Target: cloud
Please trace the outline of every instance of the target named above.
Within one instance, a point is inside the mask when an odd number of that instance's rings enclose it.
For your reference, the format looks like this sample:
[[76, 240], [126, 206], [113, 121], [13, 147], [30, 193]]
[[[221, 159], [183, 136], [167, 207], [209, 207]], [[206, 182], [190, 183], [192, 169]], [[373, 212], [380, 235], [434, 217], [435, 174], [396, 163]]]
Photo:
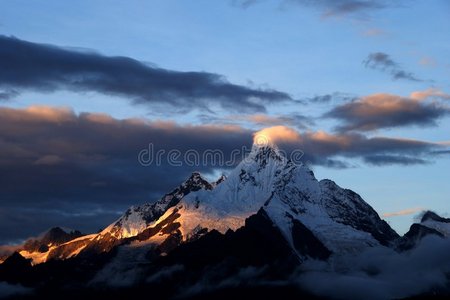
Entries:
[[410, 96], [411, 99], [422, 101], [431, 98], [444, 99], [448, 100], [450, 99], [450, 95], [446, 93], [445, 93], [441, 90], [434, 88], [429, 88], [429, 89], [422, 91], [416, 91], [411, 93]]
[[368, 155], [363, 158], [366, 163], [377, 166], [392, 165], [406, 165], [404, 166], [413, 165], [428, 164], [431, 162], [424, 159], [415, 157], [398, 155]]
[[3, 258], [4, 259], [5, 259], [17, 250], [18, 250], [20, 246], [14, 245], [0, 245], [0, 264]]
[[233, 4], [241, 7], [245, 9], [258, 3], [264, 0], [233, 0], [232, 2]]
[[[391, 249], [384, 247], [375, 247], [367, 250], [363, 253], [340, 257], [336, 257], [335, 261], [329, 265], [322, 263], [306, 263], [296, 280], [301, 286], [319, 296], [337, 299], [403, 299], [411, 296], [435, 292], [447, 295], [449, 292], [447, 275], [450, 270], [448, 262], [450, 258], [450, 239], [445, 239], [435, 236], [428, 236], [423, 238], [417, 247], [407, 252], [398, 253]], [[349, 266], [344, 269], [338, 266]]]
[[285, 142], [289, 143], [290, 142], [298, 142], [300, 139], [300, 135], [296, 131], [291, 128], [284, 126], [278, 125], [280, 126], [276, 126], [265, 128], [255, 133], [254, 135], [253, 144], [257, 144], [262, 146], [270, 144], [276, 144]]
[[[345, 16], [351, 15], [362, 16], [367, 16], [371, 12], [385, 8], [391, 5], [387, 2], [382, 0], [317, 0], [313, 1], [307, 0], [282, 0], [281, 3], [284, 4], [293, 4], [308, 7], [316, 8], [322, 11], [322, 17]], [[238, 3], [242, 8], [247, 8], [260, 2], [263, 0], [241, 0], [239, 1], [234, 1], [234, 3]]]
[[424, 56], [419, 61], [419, 63], [421, 66], [434, 68], [435, 67], [438, 65], [437, 61], [433, 58], [432, 57]]
[[379, 70], [390, 74], [394, 80], [403, 79], [413, 81], [423, 81], [415, 76], [413, 73], [403, 70], [400, 65], [391, 58], [388, 54], [381, 52], [376, 52], [368, 55], [368, 57], [363, 61], [364, 67]]
[[34, 164], [39, 165], [53, 165], [58, 164], [63, 162], [63, 159], [57, 155], [44, 155], [36, 160], [34, 163]]
[[332, 102], [338, 102], [338, 103], [351, 101], [355, 98], [353, 95], [345, 93], [337, 92], [336, 92], [329, 94], [317, 95], [312, 97], [306, 98], [304, 102], [306, 103], [321, 104], [328, 104]]
[[0, 101], [8, 101], [18, 96], [19, 94], [19, 92], [13, 89], [3, 89], [5, 90], [0, 90]]
[[203, 123], [227, 124], [228, 125], [232, 124], [245, 126], [250, 124], [250, 126], [255, 125], [259, 127], [263, 126], [264, 127], [280, 125], [284, 125], [301, 129], [305, 129], [314, 124], [312, 118], [300, 114], [294, 113], [279, 115], [263, 114], [240, 114], [230, 115], [223, 117], [216, 116], [212, 115], [203, 115], [205, 114], [199, 116]]
[[425, 209], [420, 207], [416, 207], [414, 208], [410, 208], [394, 212], [391, 212], [385, 213], [381, 216], [385, 218], [386, 218], [409, 215], [421, 212], [425, 210]]
[[[325, 117], [337, 119], [343, 123], [336, 128], [340, 131], [347, 131], [351, 130], [366, 131], [376, 130], [382, 128], [389, 128], [416, 125], [417, 126], [436, 126], [438, 120], [450, 113], [449, 107], [436, 100], [448, 97], [449, 96], [437, 90], [430, 89], [425, 91], [414, 92], [408, 97], [403, 97], [395, 95], [382, 93], [369, 95], [352, 102], [341, 105], [335, 107], [325, 114]], [[432, 101], [422, 101], [430, 98], [436, 98]]]
[[19, 296], [19, 297], [25, 294], [29, 294], [33, 291], [31, 289], [18, 285], [9, 284], [5, 282], [0, 282], [0, 298], [5, 298]]
[[324, 16], [339, 16], [344, 15], [364, 13], [369, 12], [374, 10], [378, 10], [386, 7], [385, 1], [361, 0], [339, 0], [341, 1], [329, 0], [316, 1], [312, 2], [307, 0], [293, 0], [300, 3], [308, 5], [314, 3], [324, 8]]
[[281, 116], [272, 116], [264, 114], [254, 114], [252, 115], [248, 115], [246, 116], [246, 120], [259, 125], [265, 125], [263, 126], [271, 125], [275, 125], [282, 124], [286, 122], [288, 123], [293, 121], [293, 118]]
[[[35, 106], [19, 109], [0, 107], [0, 226], [0, 244], [30, 236], [54, 226], [63, 226], [89, 232], [94, 232], [116, 219], [119, 214], [131, 205], [154, 201], [183, 182], [194, 170], [206, 174], [214, 174], [218, 169], [226, 171], [241, 161], [251, 148], [254, 131], [241, 126], [225, 125], [180, 125], [172, 122], [143, 119], [115, 119], [105, 114], [81, 113], [77, 114], [69, 108]], [[276, 138], [276, 143], [289, 155], [295, 150], [304, 152], [300, 162], [336, 168], [349, 167], [348, 161], [363, 160], [365, 156], [390, 155], [432, 159], [437, 156], [425, 156], [432, 151], [448, 150], [447, 145], [421, 141], [380, 137], [367, 137], [361, 134], [333, 134], [320, 131], [300, 131], [287, 127], [276, 126], [262, 131]], [[223, 152], [223, 164], [209, 160], [187, 163], [184, 156], [188, 153], [199, 153], [200, 156], [210, 150]], [[138, 157], [142, 150], [148, 151], [151, 144], [154, 161], [145, 166], [140, 164]], [[168, 160], [168, 153], [174, 149], [180, 155], [175, 161]], [[162, 153], [161, 161], [155, 160], [156, 153]], [[233, 154], [236, 150], [242, 151], [237, 157]]]
[[65, 90], [80, 92], [92, 91], [107, 95], [119, 96], [128, 99], [134, 103], [150, 105], [169, 105], [175, 108], [187, 111], [192, 109], [209, 107], [213, 103], [227, 109], [238, 111], [265, 111], [265, 104], [276, 103], [293, 99], [286, 93], [271, 89], [255, 88], [229, 83], [224, 76], [212, 73], [202, 72], [182, 72], [165, 69], [146, 64], [128, 57], [111, 57], [88, 51], [80, 51], [49, 45], [29, 42], [15, 38], [0, 35], [0, 85], [6, 92], [0, 93], [0, 98], [9, 99], [17, 92], [27, 90], [46, 92]]
[[384, 30], [377, 28], [370, 28], [362, 32], [362, 35], [366, 37], [377, 37], [386, 35], [386, 32]]
[[[329, 159], [340, 157], [353, 159], [357, 157], [362, 159], [369, 164], [373, 164], [378, 166], [396, 164], [405, 165], [405, 159], [410, 165], [419, 163], [420, 164], [424, 163], [420, 158], [430, 153], [435, 147], [439, 148], [444, 146], [434, 143], [430, 143], [416, 140], [382, 137], [367, 137], [363, 135], [351, 133], [332, 134], [321, 131], [316, 132], [305, 132], [300, 135], [300, 140], [297, 147], [305, 153], [304, 159], [309, 161], [313, 164], [323, 165], [327, 165]], [[373, 157], [379, 158], [374, 161]]]
[[450, 154], [450, 150], [434, 150], [436, 151], [432, 151], [431, 154], [438, 155], [446, 155]]
[[324, 94], [326, 95], [321, 95], [315, 96], [310, 99], [311, 102], [316, 103], [325, 103], [330, 102], [333, 98], [334, 97], [330, 94]]

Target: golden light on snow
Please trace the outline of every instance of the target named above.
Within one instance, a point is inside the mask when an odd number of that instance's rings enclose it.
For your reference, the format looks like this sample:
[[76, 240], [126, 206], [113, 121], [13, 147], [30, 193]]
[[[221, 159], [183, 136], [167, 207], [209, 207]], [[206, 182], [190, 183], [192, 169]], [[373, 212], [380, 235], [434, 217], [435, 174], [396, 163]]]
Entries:
[[253, 143], [258, 146], [261, 147], [269, 145], [274, 145], [278, 142], [291, 142], [300, 140], [300, 136], [294, 129], [284, 126], [274, 126], [272, 127], [265, 128], [259, 131], [254, 134]]

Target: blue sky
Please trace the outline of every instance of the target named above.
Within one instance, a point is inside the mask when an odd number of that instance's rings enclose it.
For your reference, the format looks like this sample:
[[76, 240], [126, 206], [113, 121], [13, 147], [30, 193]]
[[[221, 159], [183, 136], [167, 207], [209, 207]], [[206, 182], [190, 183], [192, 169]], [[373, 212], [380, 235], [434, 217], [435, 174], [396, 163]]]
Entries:
[[[446, 0], [398, 1], [394, 6], [388, 1], [366, 1], [346, 0], [333, 2], [351, 3], [376, 3], [378, 8], [364, 7], [355, 11], [338, 11], [332, 1], [318, 1], [316, 5], [308, 5], [303, 0], [219, 1], [78, 1], [70, 3], [59, 1], [17, 1], [0, 1], [0, 34], [35, 43], [53, 45], [77, 52], [96, 52], [105, 56], [124, 56], [161, 68], [178, 71], [202, 71], [223, 75], [231, 83], [256, 89], [273, 89], [290, 94], [292, 99], [282, 104], [267, 104], [265, 115], [281, 117], [294, 113], [311, 118], [315, 124], [304, 130], [314, 132], [321, 130], [331, 133], [344, 119], [323, 118], [323, 114], [349, 100], [382, 93], [408, 98], [412, 92], [434, 89], [447, 96], [450, 92], [450, 39], [447, 32], [450, 27], [450, 5]], [[351, 167], [342, 169], [313, 165], [317, 178], [331, 178], [342, 186], [355, 190], [381, 214], [412, 208], [431, 209], [448, 216], [450, 162], [448, 154], [427, 158], [431, 163], [410, 165], [388, 164], [377, 166], [364, 163], [358, 158], [344, 157]], [[179, 114], [173, 107], [134, 104], [121, 96], [93, 91], [74, 92], [69, 89], [55, 89], [50, 92], [44, 92], [31, 88], [22, 90], [18, 96], [1, 103], [4, 107], [23, 109], [31, 105], [62, 106], [71, 107], [75, 112], [106, 113], [117, 119], [134, 118], [174, 121], [179, 124], [209, 125], [221, 123], [227, 116], [240, 114], [218, 105], [213, 105], [207, 110], [203, 107], [195, 107]], [[378, 136], [426, 141], [435, 143], [449, 140], [450, 117], [437, 118], [434, 126], [424, 126], [412, 123], [394, 127], [382, 127], [363, 132], [367, 138]], [[391, 66], [379, 62], [374, 68], [367, 67], [364, 63], [372, 53], [384, 53], [395, 64], [394, 71], [404, 71], [419, 80], [404, 78], [392, 79]], [[387, 218], [394, 228], [402, 233], [408, 229], [415, 214]], [[335, 95], [330, 102], [314, 103], [308, 100], [320, 95]], [[263, 124], [245, 123], [239, 125], [253, 131], [261, 129]], [[441, 97], [439, 107], [448, 107], [449, 98]], [[212, 119], [208, 122], [199, 115], [209, 115]], [[347, 100], [340, 100], [336, 95], [346, 95]], [[126, 207], [129, 203], [125, 201], [118, 208]]]

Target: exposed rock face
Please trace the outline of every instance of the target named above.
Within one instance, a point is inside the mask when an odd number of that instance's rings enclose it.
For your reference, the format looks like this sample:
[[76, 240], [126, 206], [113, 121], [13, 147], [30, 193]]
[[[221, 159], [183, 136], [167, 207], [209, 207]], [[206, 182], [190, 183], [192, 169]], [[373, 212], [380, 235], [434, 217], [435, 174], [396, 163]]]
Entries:
[[34, 238], [27, 240], [23, 246], [23, 250], [31, 252], [39, 252], [43, 253], [48, 251], [50, 246], [57, 246], [74, 239], [82, 236], [81, 232], [76, 230], [67, 232], [59, 227], [53, 227], [42, 236], [38, 238]]

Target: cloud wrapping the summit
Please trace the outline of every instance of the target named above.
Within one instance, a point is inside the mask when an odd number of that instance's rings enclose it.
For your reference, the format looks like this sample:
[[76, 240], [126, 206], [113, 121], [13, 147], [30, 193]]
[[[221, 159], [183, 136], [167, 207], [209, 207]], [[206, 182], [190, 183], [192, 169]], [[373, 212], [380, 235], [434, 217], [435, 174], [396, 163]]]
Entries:
[[263, 129], [259, 131], [254, 134], [254, 144], [262, 146], [269, 145], [275, 145], [281, 143], [298, 143], [300, 139], [300, 135], [296, 131], [291, 128], [284, 126], [279, 125], [279, 126], [268, 127]]

